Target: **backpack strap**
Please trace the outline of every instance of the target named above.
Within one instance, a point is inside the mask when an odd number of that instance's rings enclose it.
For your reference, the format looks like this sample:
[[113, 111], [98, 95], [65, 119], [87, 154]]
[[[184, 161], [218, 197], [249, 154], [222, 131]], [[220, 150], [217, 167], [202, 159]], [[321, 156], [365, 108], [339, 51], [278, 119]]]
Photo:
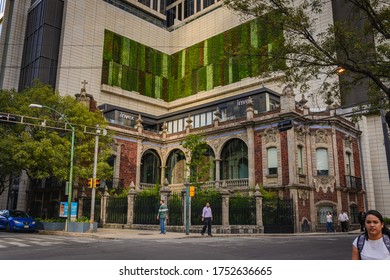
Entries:
[[383, 241], [389, 252], [390, 254], [390, 239], [389, 235], [385, 234], [383, 234]]
[[[365, 241], [366, 237], [365, 239], [365, 234], [361, 234], [358, 238], [357, 243], [357, 247], [359, 254], [359, 259], [361, 259], [361, 252], [363, 249]], [[389, 241], [389, 246], [390, 244], [390, 239]]]

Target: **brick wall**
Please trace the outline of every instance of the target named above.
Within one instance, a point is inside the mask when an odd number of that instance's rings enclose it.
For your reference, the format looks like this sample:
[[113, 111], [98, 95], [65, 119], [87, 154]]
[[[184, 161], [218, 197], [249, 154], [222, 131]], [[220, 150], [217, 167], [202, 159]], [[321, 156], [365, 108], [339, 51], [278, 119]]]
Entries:
[[122, 144], [121, 150], [120, 161], [121, 162], [120, 166], [119, 177], [124, 180], [124, 186], [129, 186], [132, 181], [135, 183], [136, 181], [136, 173], [137, 151], [137, 143], [125, 141], [120, 139], [119, 138], [118, 143]]
[[254, 143], [255, 163], [255, 180], [256, 184], [262, 185], [263, 181], [263, 166], [262, 161], [263, 163], [262, 146], [262, 138], [261, 134], [256, 134], [258, 135], [255, 135]]

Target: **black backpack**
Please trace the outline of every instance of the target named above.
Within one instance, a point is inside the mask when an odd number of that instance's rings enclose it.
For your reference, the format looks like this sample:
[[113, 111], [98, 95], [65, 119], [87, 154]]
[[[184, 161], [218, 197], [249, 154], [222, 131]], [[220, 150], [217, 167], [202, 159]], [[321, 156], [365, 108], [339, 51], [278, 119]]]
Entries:
[[[365, 234], [363, 234], [359, 236], [357, 242], [357, 246], [359, 254], [359, 259], [361, 259], [361, 252], [363, 249], [366, 238]], [[390, 238], [387, 234], [383, 234], [383, 241], [389, 252], [390, 254]]]

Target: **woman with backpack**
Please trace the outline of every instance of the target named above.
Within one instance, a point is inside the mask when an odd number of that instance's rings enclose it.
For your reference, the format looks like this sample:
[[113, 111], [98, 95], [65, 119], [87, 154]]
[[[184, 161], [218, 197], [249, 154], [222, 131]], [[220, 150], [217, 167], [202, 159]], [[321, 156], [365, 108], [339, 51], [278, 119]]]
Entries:
[[365, 226], [364, 233], [358, 237], [353, 241], [352, 254], [352, 260], [390, 260], [390, 230], [385, 226], [384, 221], [382, 215], [378, 211], [374, 210], [369, 210], [366, 214], [364, 218], [364, 224]]

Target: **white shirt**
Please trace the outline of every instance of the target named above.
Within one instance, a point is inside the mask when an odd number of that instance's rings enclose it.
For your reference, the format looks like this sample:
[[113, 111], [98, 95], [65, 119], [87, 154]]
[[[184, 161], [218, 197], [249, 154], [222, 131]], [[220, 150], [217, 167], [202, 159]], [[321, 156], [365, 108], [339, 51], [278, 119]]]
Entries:
[[338, 217], [338, 219], [340, 222], [344, 222], [349, 220], [348, 215], [345, 213], [340, 213]]
[[331, 223], [332, 221], [332, 215], [328, 214], [330, 215], [326, 215], [326, 219], [327, 223]]
[[[381, 238], [377, 240], [365, 240], [365, 242], [362, 251], [360, 255], [362, 260], [390, 260], [390, 255], [389, 251], [385, 245], [383, 238]], [[357, 248], [357, 237], [353, 242], [353, 246]], [[360, 237], [363, 238], [365, 237]]]

